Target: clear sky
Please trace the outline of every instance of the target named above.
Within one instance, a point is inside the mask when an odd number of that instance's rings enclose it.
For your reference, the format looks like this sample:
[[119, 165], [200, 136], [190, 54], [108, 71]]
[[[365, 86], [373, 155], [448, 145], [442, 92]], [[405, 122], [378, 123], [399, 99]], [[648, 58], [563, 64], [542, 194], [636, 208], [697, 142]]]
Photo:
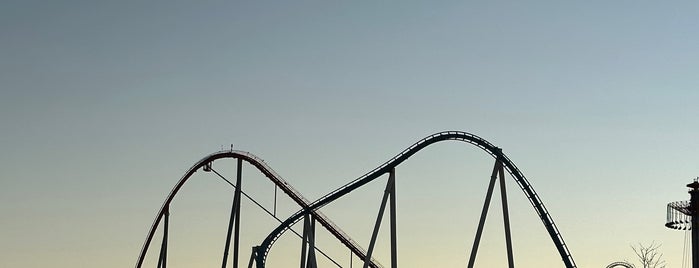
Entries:
[[[633, 259], [629, 244], [660, 242], [669, 267], [681, 267], [684, 233], [663, 228], [666, 202], [689, 199], [684, 185], [699, 174], [697, 103], [699, 99], [699, 1], [686, 1], [300, 1], [9, 1], [2, 1], [0, 21], [0, 267], [132, 267], [156, 211], [174, 183], [197, 160], [230, 144], [259, 156], [312, 200], [377, 166], [422, 137], [443, 130], [462, 130], [476, 134], [499, 146], [520, 167], [548, 207], [579, 267], [603, 267], [616, 260]], [[452, 142], [432, 146], [397, 170], [400, 267], [465, 267], [492, 164], [490, 157], [471, 146]], [[173, 205], [170, 267], [211, 267], [219, 264], [233, 189], [207, 175], [198, 175]], [[557, 252], [522, 193], [509, 181], [516, 262], [521, 267], [562, 267]], [[385, 179], [322, 210], [362, 244], [367, 245]], [[504, 251], [498, 199], [494, 199], [479, 260], [480, 267], [503, 267]], [[246, 203], [242, 259], [276, 224]], [[298, 264], [299, 243], [290, 236], [271, 252], [270, 263], [280, 268]], [[247, 166], [245, 190], [271, 205], [273, 186]], [[347, 265], [348, 253], [329, 238], [321, 244]], [[384, 241], [375, 253], [384, 265], [390, 264]], [[280, 203], [280, 213], [290, 213], [296, 208]]]

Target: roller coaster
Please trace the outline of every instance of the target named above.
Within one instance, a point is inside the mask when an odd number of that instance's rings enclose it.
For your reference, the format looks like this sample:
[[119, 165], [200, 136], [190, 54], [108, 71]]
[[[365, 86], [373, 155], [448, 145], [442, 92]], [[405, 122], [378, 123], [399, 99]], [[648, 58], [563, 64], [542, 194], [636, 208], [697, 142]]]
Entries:
[[[391, 250], [391, 268], [397, 268], [395, 197], [395, 168], [421, 150], [433, 144], [444, 141], [457, 141], [476, 146], [495, 159], [494, 165], [486, 196], [468, 263], [469, 268], [473, 268], [495, 183], [499, 180], [509, 268], [514, 267], [505, 182], [505, 170], [510, 174], [530, 202], [552, 240], [566, 268], [576, 268], [575, 263], [557, 227], [545, 206], [526, 178], [513, 162], [500, 149], [484, 139], [470, 133], [458, 131], [446, 131], [433, 134], [418, 141], [391, 159], [362, 176], [312, 202], [307, 199], [280, 176], [261, 159], [251, 153], [232, 149], [217, 152], [209, 155], [195, 163], [175, 185], [165, 199], [150, 228], [137, 259], [136, 268], [141, 268], [156, 232], [162, 226], [162, 238], [158, 260], [158, 268], [167, 266], [168, 228], [170, 204], [183, 186], [197, 171], [211, 172], [235, 188], [222, 263], [223, 268], [227, 267], [231, 240], [233, 240], [233, 267], [238, 267], [241, 199], [245, 197], [254, 202], [280, 223], [259, 245], [254, 247], [249, 260], [248, 267], [264, 268], [268, 254], [275, 243], [289, 229], [302, 239], [301, 267], [313, 268], [317, 267], [315, 252], [328, 256], [315, 246], [315, 223], [318, 222], [355, 255], [363, 261], [363, 267], [381, 268], [383, 267], [372, 255], [384, 211], [388, 207], [390, 216]], [[377, 179], [388, 174], [388, 179], [368, 249], [364, 249], [328, 218], [319, 209]], [[300, 210], [284, 220], [277, 218], [276, 211], [270, 212], [241, 190], [243, 161], [251, 164], [300, 207]], [[237, 159], [237, 174], [235, 183], [230, 181], [214, 168], [213, 162], [225, 158]], [[302, 235], [290, 228], [302, 220], [304, 222]]]
[[607, 268], [622, 267], [629, 268], [635, 268], [634, 266], [626, 262], [614, 262], [605, 267]]

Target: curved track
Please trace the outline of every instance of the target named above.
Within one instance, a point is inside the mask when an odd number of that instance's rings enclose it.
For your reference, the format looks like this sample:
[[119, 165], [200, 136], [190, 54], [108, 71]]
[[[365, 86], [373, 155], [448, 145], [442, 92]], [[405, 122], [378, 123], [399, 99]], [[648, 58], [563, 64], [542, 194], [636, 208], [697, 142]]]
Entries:
[[[151, 242], [159, 224], [167, 211], [171, 202], [177, 193], [185, 183], [196, 171], [215, 160], [225, 158], [237, 158], [247, 162], [254, 166], [268, 178], [301, 207], [305, 209], [309, 207], [310, 201], [304, 197], [272, 169], [261, 159], [254, 155], [248, 152], [235, 150], [227, 150], [214, 153], [203, 158], [190, 168], [169, 193], [159, 211], [151, 227], [141, 250], [136, 264], [136, 268], [141, 268]], [[312, 211], [317, 221], [321, 223], [324, 227], [346, 246], [355, 254], [363, 258], [366, 256], [366, 252], [353, 240], [319, 211]], [[383, 267], [378, 262], [373, 261], [371, 265], [375, 268]]]
[[605, 268], [622, 267], [629, 268], [633, 268], [635, 267], [630, 264], [625, 262], [615, 262], [610, 264]]
[[256, 264], [258, 268], [264, 268], [267, 255], [275, 241], [288, 229], [306, 215], [314, 212], [325, 205], [345, 195], [387, 173], [419, 151], [432, 144], [442, 141], [452, 140], [465, 142], [476, 146], [502, 162], [507, 170], [515, 180], [537, 213], [553, 241], [564, 263], [566, 268], [576, 268], [575, 263], [554, 222], [541, 200], [522, 173], [515, 165], [500, 149], [484, 139], [470, 133], [457, 131], [446, 131], [437, 133], [424, 138], [409, 147], [385, 163], [364, 175], [309, 204], [286, 220], [271, 233], [267, 237], [257, 249]]

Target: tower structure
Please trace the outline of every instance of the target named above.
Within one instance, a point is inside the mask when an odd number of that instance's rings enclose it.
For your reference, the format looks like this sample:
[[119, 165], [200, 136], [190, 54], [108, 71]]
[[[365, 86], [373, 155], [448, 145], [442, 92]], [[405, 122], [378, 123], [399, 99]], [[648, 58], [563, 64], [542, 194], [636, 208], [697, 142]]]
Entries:
[[692, 183], [688, 184], [690, 197], [690, 201], [680, 201], [672, 202], [667, 205], [667, 217], [665, 226], [672, 229], [683, 230], [691, 230], [692, 244], [692, 268], [699, 268], [699, 183], [697, 178]]

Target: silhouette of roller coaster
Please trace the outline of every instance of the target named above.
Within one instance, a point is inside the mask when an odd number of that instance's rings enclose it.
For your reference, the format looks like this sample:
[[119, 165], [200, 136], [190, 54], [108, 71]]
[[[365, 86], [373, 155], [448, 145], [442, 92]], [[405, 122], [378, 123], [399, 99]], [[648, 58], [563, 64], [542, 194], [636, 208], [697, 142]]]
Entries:
[[[166, 198], [150, 228], [137, 260], [136, 267], [141, 268], [157, 229], [161, 225], [163, 235], [158, 258], [158, 268], [167, 266], [168, 225], [170, 204], [178, 192], [192, 175], [198, 171], [211, 172], [225, 180], [235, 189], [222, 263], [223, 268], [227, 267], [231, 240], [233, 240], [233, 267], [238, 267], [239, 259], [239, 241], [240, 205], [243, 195], [254, 202], [281, 223], [259, 245], [254, 247], [249, 260], [248, 267], [264, 268], [267, 256], [275, 242], [289, 229], [302, 239], [301, 262], [300, 267], [317, 268], [316, 252], [326, 255], [315, 246], [315, 222], [319, 223], [354, 254], [363, 261], [363, 267], [379, 268], [384, 267], [371, 256], [385, 209], [389, 208], [391, 243], [391, 268], [397, 268], [395, 197], [395, 168], [419, 151], [432, 144], [443, 141], [458, 141], [473, 145], [483, 150], [495, 159], [493, 170], [468, 264], [469, 268], [474, 266], [476, 256], [495, 183], [499, 180], [509, 268], [514, 267], [505, 182], [505, 169], [509, 173], [523, 192], [539, 217], [553, 242], [566, 268], [577, 267], [558, 229], [543, 203], [526, 178], [510, 159], [500, 149], [484, 139], [470, 133], [459, 131], [446, 131], [433, 134], [418, 141], [388, 161], [362, 176], [312, 202], [305, 198], [261, 159], [250, 153], [231, 149], [214, 153], [205, 157], [192, 166], [176, 184]], [[318, 209], [383, 176], [388, 174], [388, 179], [370, 242], [367, 250], [363, 249], [357, 242], [353, 240]], [[242, 191], [242, 165], [243, 161], [254, 166], [297, 204], [301, 209], [283, 221], [276, 216], [276, 212], [270, 212]], [[214, 169], [212, 164], [216, 159], [231, 158], [238, 159], [236, 183], [231, 182]], [[290, 228], [302, 220], [304, 221], [302, 235]]]
[[622, 267], [629, 268], [636, 268], [630, 264], [626, 262], [614, 262], [605, 267], [607, 268]]

